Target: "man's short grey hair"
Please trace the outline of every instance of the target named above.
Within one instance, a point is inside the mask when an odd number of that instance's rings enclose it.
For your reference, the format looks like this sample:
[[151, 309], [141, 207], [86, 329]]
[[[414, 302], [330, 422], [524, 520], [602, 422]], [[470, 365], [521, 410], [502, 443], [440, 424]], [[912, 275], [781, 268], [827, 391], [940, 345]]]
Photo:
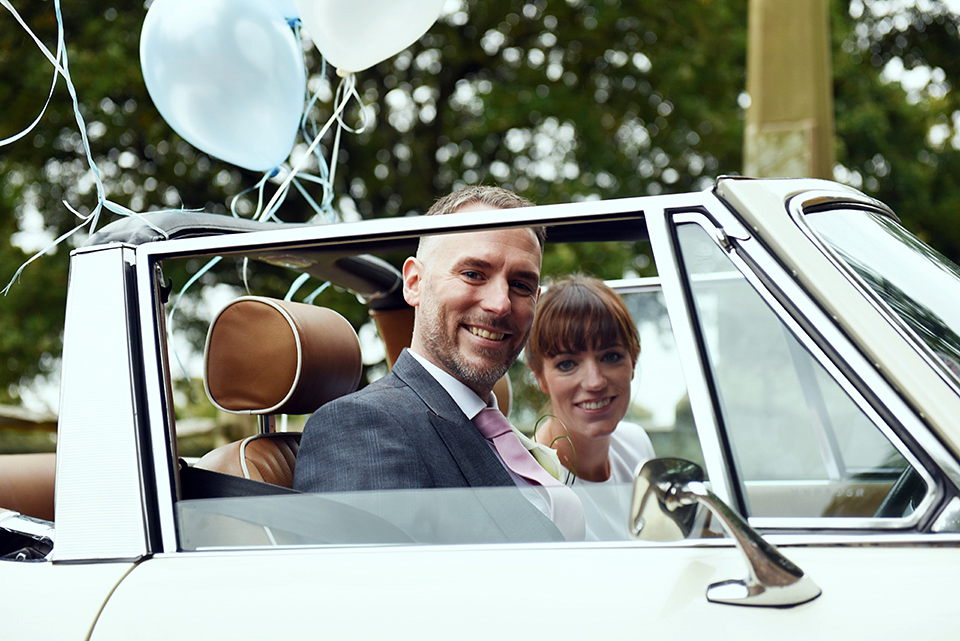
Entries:
[[[476, 204], [488, 206], [492, 209], [507, 209], [534, 206], [534, 203], [504, 188], [484, 185], [472, 185], [458, 189], [439, 199], [429, 208], [425, 215], [438, 215], [454, 213], [469, 205]], [[546, 230], [541, 226], [531, 227], [542, 250], [545, 242]]]

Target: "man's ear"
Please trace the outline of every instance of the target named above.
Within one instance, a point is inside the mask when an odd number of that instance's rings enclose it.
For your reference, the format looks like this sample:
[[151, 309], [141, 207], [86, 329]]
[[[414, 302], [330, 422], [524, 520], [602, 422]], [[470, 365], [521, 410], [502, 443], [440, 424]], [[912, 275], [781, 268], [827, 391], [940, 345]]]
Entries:
[[406, 259], [403, 265], [402, 271], [403, 281], [403, 295], [405, 300], [410, 306], [415, 307], [419, 306], [420, 294], [420, 286], [422, 282], [422, 274], [424, 266], [417, 258], [411, 256]]

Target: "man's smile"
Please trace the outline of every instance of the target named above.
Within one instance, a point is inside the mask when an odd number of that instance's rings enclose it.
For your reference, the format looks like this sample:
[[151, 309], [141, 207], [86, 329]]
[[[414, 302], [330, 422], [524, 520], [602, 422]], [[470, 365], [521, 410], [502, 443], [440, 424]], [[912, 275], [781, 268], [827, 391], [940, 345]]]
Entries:
[[474, 335], [486, 339], [496, 341], [503, 341], [506, 335], [505, 333], [494, 332], [475, 326], [467, 326], [468, 331]]

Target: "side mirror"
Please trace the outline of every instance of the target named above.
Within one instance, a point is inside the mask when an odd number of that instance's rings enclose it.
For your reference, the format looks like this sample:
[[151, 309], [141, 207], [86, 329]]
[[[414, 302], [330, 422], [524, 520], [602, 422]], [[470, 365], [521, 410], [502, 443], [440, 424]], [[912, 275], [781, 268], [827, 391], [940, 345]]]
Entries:
[[748, 566], [748, 576], [744, 579], [733, 579], [712, 584], [707, 588], [706, 598], [712, 602], [754, 606], [789, 607], [811, 601], [821, 594], [821, 589], [794, 564], [769, 543], [738, 514], [712, 493], [705, 483], [702, 469], [691, 461], [673, 458], [647, 460], [636, 477], [631, 506], [629, 528], [634, 538], [659, 541], [684, 539], [691, 531], [698, 505], [703, 505], [718, 520], [744, 556]]

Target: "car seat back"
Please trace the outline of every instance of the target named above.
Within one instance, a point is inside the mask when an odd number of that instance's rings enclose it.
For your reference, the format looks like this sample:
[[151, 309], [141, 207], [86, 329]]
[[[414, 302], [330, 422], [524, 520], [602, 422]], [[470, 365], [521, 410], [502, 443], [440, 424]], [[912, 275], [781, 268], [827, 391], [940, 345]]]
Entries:
[[[309, 414], [329, 401], [356, 390], [360, 380], [362, 361], [357, 333], [345, 318], [333, 310], [306, 304], [248, 295], [232, 301], [216, 315], [208, 332], [204, 355], [204, 387], [215, 407], [229, 412], [270, 417], [275, 414]], [[200, 468], [291, 488], [300, 433], [274, 433], [270, 421], [262, 421], [260, 434], [222, 446], [206, 454], [194, 465]]]

